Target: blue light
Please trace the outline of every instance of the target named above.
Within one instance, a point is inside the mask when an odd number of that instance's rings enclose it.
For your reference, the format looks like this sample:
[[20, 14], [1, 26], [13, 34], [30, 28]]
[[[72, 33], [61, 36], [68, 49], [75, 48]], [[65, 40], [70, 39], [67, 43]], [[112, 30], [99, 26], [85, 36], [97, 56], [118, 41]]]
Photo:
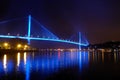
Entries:
[[73, 44], [78, 45], [84, 46], [88, 46], [88, 44], [81, 43], [70, 41], [63, 40], [57, 39], [53, 39], [43, 38], [39, 38], [31, 37], [33, 38], [29, 37], [25, 37], [17, 36], [12, 36], [0, 35], [0, 37], [5, 38], [16, 38], [25, 39], [29, 40], [27, 39], [32, 40], [41, 40], [50, 41], [61, 42]]
[[89, 59], [89, 53], [85, 51], [86, 52], [78, 51], [78, 55], [79, 67], [81, 73], [83, 69], [83, 68], [88, 66], [89, 61], [88, 57]]
[[[79, 44], [81, 44], [81, 33], [79, 31]], [[81, 45], [79, 45], [79, 50], [81, 50]]]
[[[60, 39], [46, 28], [38, 22], [38, 21], [31, 17], [31, 15], [29, 15], [28, 18], [28, 30], [27, 37], [18, 36], [6, 35], [0, 35], [1, 38], [14, 38], [27, 39], [28, 40], [28, 44], [30, 44], [30, 40], [43, 40], [50, 41], [61, 42], [68, 43], [72, 44], [79, 45], [79, 49], [81, 49], [81, 46], [88, 46], [89, 44], [87, 40], [85, 39], [86, 40], [82, 40], [82, 37], [80, 36], [82, 36], [80, 32], [79, 33], [79, 41], [78, 42], [70, 41], [71, 40], [67, 41], [69, 40], [64, 40]], [[31, 27], [31, 20], [35, 21], [39, 26], [39, 28], [42, 30], [38, 32], [41, 32], [39, 33], [43, 35], [41, 36], [46, 36], [42, 38], [40, 37], [41, 38], [35, 37], [29, 37], [32, 35], [30, 34], [35, 35], [30, 32], [37, 32], [35, 31], [30, 31], [34, 29]], [[0, 22], [0, 24], [5, 23], [10, 21], [3, 21], [5, 22]], [[85, 43], [83, 42], [81, 41], [85, 41]], [[49, 38], [46, 37], [49, 36]]]
[[[50, 31], [39, 22], [35, 19], [33, 17], [32, 19], [34, 23], [35, 21], [36, 25], [38, 25], [38, 28], [37, 26], [35, 27], [31, 27], [33, 28], [31, 29], [35, 31], [32, 31], [33, 34], [37, 34], [34, 32], [37, 32], [39, 34], [44, 34], [40, 37], [44, 36], [47, 37], [49, 36], [49, 38], [60, 39]], [[36, 31], [36, 29], [37, 27], [39, 30], [39, 31]], [[41, 32], [39, 32], [40, 30]], [[34, 28], [35, 28], [35, 29], [34, 29]]]
[[11, 60], [9, 60], [8, 63], [7, 63], [9, 67], [7, 67], [8, 73], [10, 73], [13, 69], [13, 61]]
[[80, 72], [82, 69], [82, 55], [81, 51], [78, 51], [78, 55], [79, 65]]
[[17, 38], [17, 36], [12, 36], [0, 35], [1, 38]]
[[3, 70], [2, 63], [0, 60], [0, 74], [1, 74]]
[[26, 66], [26, 80], [31, 80], [29, 79], [30, 77], [30, 59], [28, 55]]
[[61, 42], [73, 44], [85, 46], [88, 46], [88, 44], [82, 44], [81, 42], [81, 44], [77, 42], [69, 41], [57, 39], [53, 39], [43, 38], [29, 38], [32, 40], [41, 40], [52, 41]]
[[18, 19], [10, 19], [12, 20], [7, 20], [0, 22], [0, 24], [4, 24], [10, 22], [17, 20]]
[[31, 34], [30, 35], [31, 31], [31, 15], [29, 15], [28, 18], [28, 44], [30, 44], [30, 39], [29, 38]]

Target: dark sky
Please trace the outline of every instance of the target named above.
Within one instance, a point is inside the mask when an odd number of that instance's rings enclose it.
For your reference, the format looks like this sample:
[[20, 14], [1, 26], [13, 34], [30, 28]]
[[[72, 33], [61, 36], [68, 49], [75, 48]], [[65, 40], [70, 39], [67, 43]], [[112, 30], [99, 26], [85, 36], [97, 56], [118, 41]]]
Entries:
[[0, 0], [0, 21], [8, 19], [12, 19], [14, 18], [28, 16], [26, 15], [30, 14], [36, 19], [44, 25], [46, 25], [47, 28], [58, 36], [64, 38], [68, 38], [73, 34], [78, 32], [79, 31], [83, 33], [87, 38], [90, 43], [97, 43], [114, 40], [115, 41], [120, 41], [120, 1], [118, 0]]

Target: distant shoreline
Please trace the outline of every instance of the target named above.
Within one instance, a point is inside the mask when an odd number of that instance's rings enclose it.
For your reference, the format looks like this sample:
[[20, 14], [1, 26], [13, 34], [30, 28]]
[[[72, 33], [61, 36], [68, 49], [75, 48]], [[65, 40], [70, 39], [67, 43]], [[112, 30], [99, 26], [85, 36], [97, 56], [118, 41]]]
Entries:
[[3, 53], [8, 53], [21, 52], [38, 52], [40, 50], [23, 50], [11, 49], [0, 49], [0, 54]]

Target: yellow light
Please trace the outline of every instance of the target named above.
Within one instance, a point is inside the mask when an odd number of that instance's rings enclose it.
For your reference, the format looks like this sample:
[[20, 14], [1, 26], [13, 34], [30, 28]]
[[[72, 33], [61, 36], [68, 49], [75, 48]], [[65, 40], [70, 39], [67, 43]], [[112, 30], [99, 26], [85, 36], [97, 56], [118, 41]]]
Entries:
[[24, 49], [25, 51], [28, 47], [26, 44], [24, 47]]
[[25, 45], [24, 48], [27, 48], [29, 46]]
[[21, 46], [21, 44], [18, 44], [17, 47], [20, 48]]
[[17, 65], [19, 68], [20, 60], [20, 53], [18, 51], [17, 58]]
[[7, 67], [7, 58], [6, 54], [4, 54], [3, 63], [4, 69], [8, 68]]
[[7, 47], [8, 45], [8, 43], [4, 43], [4, 46]]
[[24, 52], [24, 65], [26, 65], [26, 52]]

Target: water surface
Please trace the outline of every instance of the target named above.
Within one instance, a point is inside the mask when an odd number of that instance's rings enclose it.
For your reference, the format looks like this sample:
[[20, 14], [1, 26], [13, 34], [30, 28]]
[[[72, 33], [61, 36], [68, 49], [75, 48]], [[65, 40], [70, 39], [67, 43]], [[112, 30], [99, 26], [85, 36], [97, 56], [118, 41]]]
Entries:
[[85, 80], [106, 79], [104, 78], [111, 79], [118, 78], [119, 80], [120, 72], [120, 54], [115, 52], [116, 53], [108, 53], [98, 52], [80, 51], [82, 52], [75, 51], [69, 50], [71, 51], [63, 51], [57, 50], [59, 51], [42, 51], [38, 53], [31, 52], [27, 53], [29, 52], [19, 53], [21, 52], [15, 53], [0, 53], [0, 80], [59, 80], [57, 79], [62, 80]]

